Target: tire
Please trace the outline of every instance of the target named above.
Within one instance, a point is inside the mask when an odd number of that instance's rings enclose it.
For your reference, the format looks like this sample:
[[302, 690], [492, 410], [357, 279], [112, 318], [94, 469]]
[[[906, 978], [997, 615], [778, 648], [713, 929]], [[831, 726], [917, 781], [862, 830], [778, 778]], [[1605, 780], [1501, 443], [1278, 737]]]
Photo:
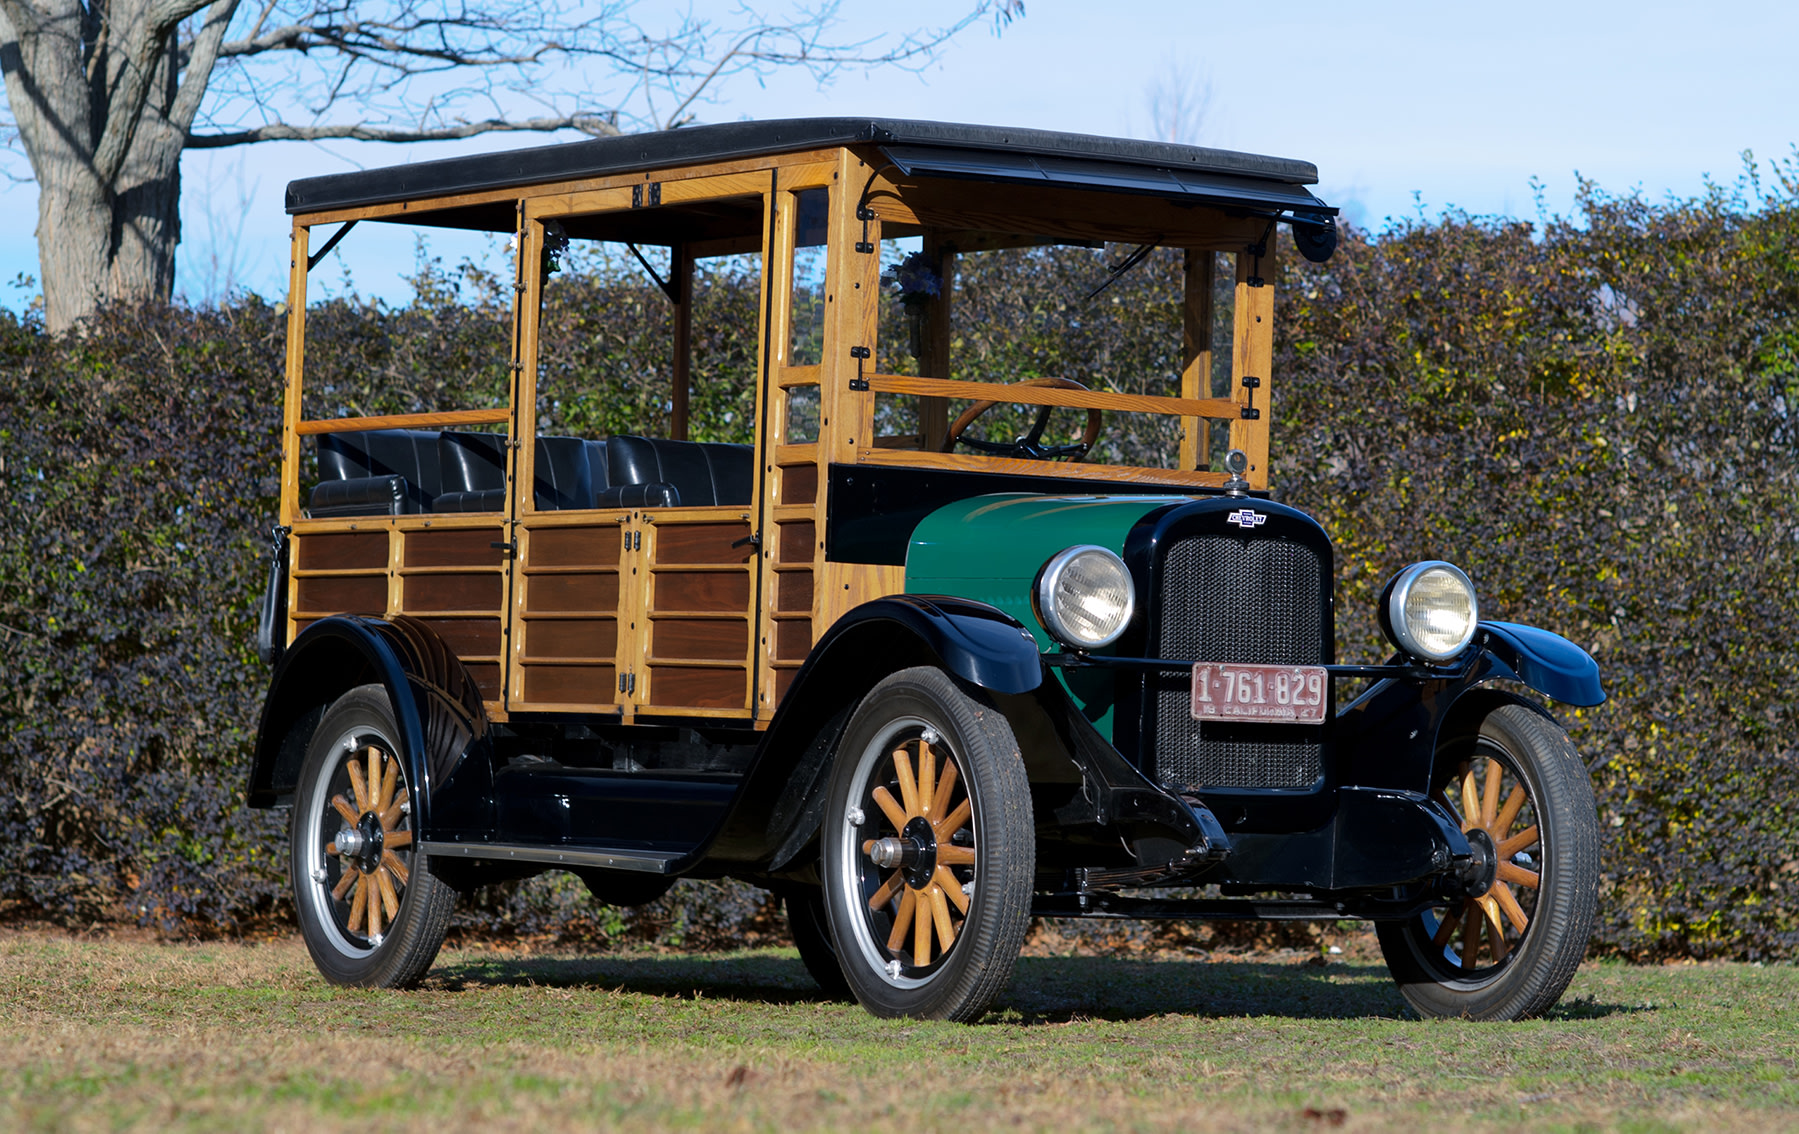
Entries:
[[[1035, 850], [1029, 786], [1015, 736], [1003, 715], [934, 668], [906, 669], [883, 680], [863, 699], [848, 724], [834, 763], [821, 843], [826, 915], [842, 974], [855, 998], [876, 1016], [968, 1020], [978, 1017], [1008, 984], [1029, 921]], [[900, 866], [880, 867], [871, 856], [882, 839], [891, 853], [910, 846]]]
[[[431, 872], [429, 859], [413, 846], [415, 827], [406, 770], [396, 740], [400, 731], [386, 691], [379, 685], [366, 685], [347, 692], [327, 710], [307, 750], [296, 793], [290, 832], [290, 873], [302, 936], [320, 973], [334, 985], [399, 989], [416, 984], [429, 968], [444, 941], [455, 893]], [[360, 848], [346, 854], [352, 830]]]
[[1494, 709], [1481, 722], [1477, 736], [1461, 741], [1439, 764], [1438, 799], [1461, 818], [1464, 831], [1492, 840], [1498, 863], [1491, 887], [1481, 895], [1459, 899], [1407, 920], [1377, 924], [1378, 937], [1390, 970], [1406, 1000], [1423, 1016], [1510, 1021], [1539, 1015], [1558, 1002], [1584, 957], [1596, 915], [1599, 833], [1594, 798], [1586, 769], [1562, 728], [1526, 703], [1508, 703]]
[[795, 945], [808, 972], [819, 986], [827, 999], [839, 1001], [854, 1000], [854, 994], [843, 974], [832, 938], [822, 889], [813, 888], [786, 892], [784, 897], [787, 919]]

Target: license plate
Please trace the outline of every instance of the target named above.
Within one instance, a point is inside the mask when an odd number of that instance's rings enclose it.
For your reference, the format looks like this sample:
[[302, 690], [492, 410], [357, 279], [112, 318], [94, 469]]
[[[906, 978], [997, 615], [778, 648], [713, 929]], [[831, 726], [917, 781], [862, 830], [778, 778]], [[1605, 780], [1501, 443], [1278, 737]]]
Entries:
[[1192, 676], [1192, 717], [1203, 720], [1317, 724], [1324, 722], [1328, 686], [1325, 667], [1200, 662], [1194, 665]]

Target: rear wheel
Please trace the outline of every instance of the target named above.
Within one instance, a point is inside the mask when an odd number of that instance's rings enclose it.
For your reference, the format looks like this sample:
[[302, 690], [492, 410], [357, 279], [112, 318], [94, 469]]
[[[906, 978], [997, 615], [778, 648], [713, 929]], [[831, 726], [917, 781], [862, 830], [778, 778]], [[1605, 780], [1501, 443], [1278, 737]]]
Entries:
[[1028, 924], [1034, 865], [1034, 835], [1028, 782], [1015, 738], [1005, 716], [962, 690], [949, 676], [933, 668], [914, 668], [887, 677], [866, 696], [849, 722], [833, 771], [822, 848], [826, 911], [841, 972], [857, 999], [875, 1015], [967, 1020], [977, 1017], [1007, 985]]
[[1565, 991], [1585, 953], [1597, 906], [1598, 826], [1588, 773], [1563, 730], [1539, 713], [1515, 702], [1495, 709], [1481, 723], [1478, 735], [1448, 762], [1438, 786], [1440, 801], [1457, 815], [1472, 844], [1496, 863], [1489, 887], [1405, 921], [1382, 923], [1376, 928], [1387, 963], [1404, 996], [1423, 1016], [1508, 1020], [1538, 1015], [1553, 1005]]
[[308, 749], [295, 798], [290, 836], [290, 869], [301, 933], [320, 972], [333, 984], [389, 988], [414, 985], [429, 968], [444, 940], [455, 892], [432, 874], [428, 858], [416, 849], [411, 791], [396, 739], [400, 732], [385, 689], [371, 684], [346, 693], [328, 709]]

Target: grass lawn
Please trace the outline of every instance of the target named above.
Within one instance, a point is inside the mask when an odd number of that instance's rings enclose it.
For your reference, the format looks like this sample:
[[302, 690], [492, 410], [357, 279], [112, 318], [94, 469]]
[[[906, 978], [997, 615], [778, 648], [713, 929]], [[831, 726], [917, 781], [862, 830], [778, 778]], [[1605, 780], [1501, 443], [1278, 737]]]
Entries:
[[1677, 1129], [1756, 1130], [1799, 1127], [1799, 968], [1728, 965], [1645, 968], [1589, 963], [1551, 1018], [1511, 1026], [1413, 1020], [1365, 944], [1324, 966], [1295, 953], [1226, 960], [1026, 956], [1000, 1009], [976, 1026], [874, 1020], [856, 1006], [824, 1002], [790, 949], [722, 955], [520, 953], [491, 947], [443, 952], [424, 989], [402, 993], [350, 991], [324, 985], [299, 942], [174, 946], [16, 931], [0, 935], [0, 1124], [13, 1129], [266, 1129], [351, 1131], [632, 1129], [973, 1131], [996, 1127], [1069, 1130]]

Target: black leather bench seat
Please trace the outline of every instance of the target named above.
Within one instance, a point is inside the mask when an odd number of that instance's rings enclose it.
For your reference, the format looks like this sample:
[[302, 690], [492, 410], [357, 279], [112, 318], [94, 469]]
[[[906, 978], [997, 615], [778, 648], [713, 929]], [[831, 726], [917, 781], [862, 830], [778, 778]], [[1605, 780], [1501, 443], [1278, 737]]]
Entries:
[[[321, 435], [319, 446], [320, 481], [311, 493], [308, 512], [315, 518], [432, 513], [499, 512], [506, 508], [506, 435], [492, 433], [379, 430]], [[539, 437], [536, 442], [535, 507], [541, 511], [595, 508], [607, 484], [607, 441], [567, 437]]]
[[622, 435], [611, 438], [607, 450], [610, 487], [600, 494], [601, 506], [646, 507], [671, 506], [748, 506], [751, 501], [754, 467], [754, 446], [738, 444], [690, 442]]

